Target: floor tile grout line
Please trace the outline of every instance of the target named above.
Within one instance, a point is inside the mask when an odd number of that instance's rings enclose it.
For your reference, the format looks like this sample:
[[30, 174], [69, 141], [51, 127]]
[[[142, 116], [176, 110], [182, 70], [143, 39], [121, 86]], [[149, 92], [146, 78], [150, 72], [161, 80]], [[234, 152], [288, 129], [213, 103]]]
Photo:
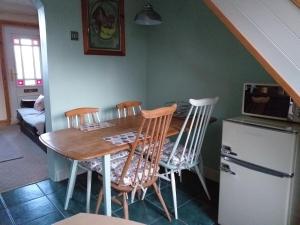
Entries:
[[152, 225], [161, 219], [165, 217], [161, 216], [157, 218], [157, 219], [147, 225]]
[[50, 198], [48, 198], [48, 195], [45, 195], [45, 196], [47, 199], [56, 209], [63, 217], [63, 218], [67, 218], [67, 216], [65, 216], [61, 210], [52, 202]]
[[9, 218], [11, 223], [14, 225], [16, 225], [16, 224], [8, 208], [7, 207], [7, 206], [1, 194], [0, 195], [0, 200], [3, 206], [4, 206], [4, 210], [5, 210]]
[[[153, 206], [157, 209], [158, 209], [164, 213], [165, 213], [163, 209], [164, 208], [161, 208], [150, 201], [145, 198], [145, 201], [147, 201], [147, 203], [151, 204]], [[155, 222], [156, 222], [160, 219], [164, 217], [162, 216], [160, 217], [152, 223], [150, 225], [154, 223]]]
[[[39, 183], [41, 182], [39, 182], [34, 184], [36, 184], [36, 185], [45, 196], [47, 195], [43, 190], [38, 184]], [[46, 180], [47, 180], [47, 179], [46, 178]], [[44, 181], [44, 180], [43, 179], [43, 181]]]
[[[5, 193], [17, 190], [18, 189], [20, 189], [28, 186], [35, 185], [37, 186], [40, 191], [41, 191], [42, 195], [37, 197], [33, 197], [33, 198], [22, 202], [16, 203], [13, 204], [8, 207], [15, 207], [21, 204], [32, 201], [33, 200], [39, 199], [40, 198], [46, 196], [46, 194], [41, 190], [37, 184], [38, 183], [31, 183], [29, 184], [24, 186], [18, 187], [14, 189], [4, 192], [2, 194]], [[1, 197], [3, 198], [3, 202], [4, 200], [4, 199], [2, 195], [1, 194], [0, 192]]]
[[[35, 200], [41, 198], [46, 197], [48, 201], [49, 201], [51, 205], [53, 205], [56, 210], [63, 216], [64, 219], [65, 217], [62, 213], [51, 201], [45, 194], [44, 196], [38, 197], [40, 198], [35, 198], [31, 200], [21, 203], [21, 204]], [[38, 217], [30, 221], [26, 221], [28, 222], [31, 222], [38, 219], [48, 215], [51, 213], [48, 213], [48, 214]], [[13, 224], [16, 225], [15, 221], [14, 220], [12, 216], [13, 222]], [[54, 212], [50, 212], [53, 213], [57, 211], [52, 211]], [[8, 212], [9, 210], [9, 208], [7, 208]], [[10, 212], [9, 213], [9, 215], [11, 215]]]

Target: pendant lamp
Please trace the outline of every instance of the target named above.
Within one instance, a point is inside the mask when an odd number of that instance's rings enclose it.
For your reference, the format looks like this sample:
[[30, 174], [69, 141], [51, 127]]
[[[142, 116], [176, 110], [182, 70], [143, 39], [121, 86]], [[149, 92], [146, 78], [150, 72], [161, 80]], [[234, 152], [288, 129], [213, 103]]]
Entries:
[[160, 15], [155, 11], [154, 10], [150, 2], [151, 1], [147, 1], [144, 6], [143, 10], [136, 14], [135, 18], [134, 19], [135, 23], [141, 25], [158, 25], [162, 23], [162, 20]]

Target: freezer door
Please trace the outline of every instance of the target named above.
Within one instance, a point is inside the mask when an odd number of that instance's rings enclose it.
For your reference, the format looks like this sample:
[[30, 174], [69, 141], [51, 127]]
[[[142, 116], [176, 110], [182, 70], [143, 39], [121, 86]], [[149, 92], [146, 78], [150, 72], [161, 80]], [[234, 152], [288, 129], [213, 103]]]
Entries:
[[290, 174], [294, 173], [294, 158], [296, 146], [296, 134], [275, 130], [268, 128], [258, 127], [226, 121], [223, 122], [222, 147], [222, 152], [236, 158], [269, 168], [275, 170]]
[[249, 169], [226, 160], [222, 159], [221, 162], [220, 190], [219, 203], [219, 216], [218, 221], [220, 225], [288, 225], [288, 209], [291, 181], [293, 178], [275, 176]]

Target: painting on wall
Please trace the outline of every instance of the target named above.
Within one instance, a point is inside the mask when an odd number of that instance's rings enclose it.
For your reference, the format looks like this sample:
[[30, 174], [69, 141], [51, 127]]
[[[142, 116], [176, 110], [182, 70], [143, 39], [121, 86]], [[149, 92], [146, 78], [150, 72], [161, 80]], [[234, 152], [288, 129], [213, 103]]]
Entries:
[[124, 0], [81, 0], [82, 6], [83, 37], [84, 47], [84, 54], [107, 55], [112, 55], [125, 56], [125, 45], [124, 10]]

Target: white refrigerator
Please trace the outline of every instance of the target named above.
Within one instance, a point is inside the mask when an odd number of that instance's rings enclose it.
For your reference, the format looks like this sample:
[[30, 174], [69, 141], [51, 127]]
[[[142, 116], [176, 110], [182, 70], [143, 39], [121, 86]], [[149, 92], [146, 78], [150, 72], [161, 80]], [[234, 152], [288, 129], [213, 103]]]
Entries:
[[279, 122], [270, 120], [247, 117], [240, 117], [223, 121], [220, 173], [220, 183], [219, 212], [218, 223], [222, 225], [300, 225], [300, 179], [299, 126], [286, 122]]

